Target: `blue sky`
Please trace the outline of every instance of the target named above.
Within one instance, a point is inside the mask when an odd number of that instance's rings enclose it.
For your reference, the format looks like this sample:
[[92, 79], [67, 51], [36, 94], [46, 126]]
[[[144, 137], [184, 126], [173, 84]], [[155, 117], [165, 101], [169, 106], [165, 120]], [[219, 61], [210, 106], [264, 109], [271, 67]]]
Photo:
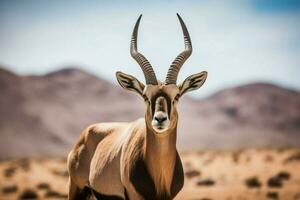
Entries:
[[140, 80], [144, 80], [142, 72], [129, 53], [129, 45], [131, 33], [135, 22], [139, 14], [143, 13], [143, 17], [141, 22], [138, 43], [139, 49], [151, 62], [160, 80], [164, 79], [170, 63], [184, 47], [181, 29], [176, 16], [176, 12], [180, 13], [186, 23], [192, 39], [194, 50], [192, 55], [183, 67], [179, 75], [179, 82], [189, 75], [204, 70], [208, 71], [209, 75], [207, 82], [201, 91], [193, 93], [194, 95], [205, 96], [224, 88], [257, 81], [265, 81], [300, 90], [300, 2], [295, 0], [231, 0], [219, 1], [215, 0], [185, 1], [82, 1], [74, 1], [0, 0], [0, 65], [21, 74], [41, 74], [68, 66], [77, 66], [85, 70], [103, 77], [115, 83], [115, 72], [119, 70], [137, 76]]

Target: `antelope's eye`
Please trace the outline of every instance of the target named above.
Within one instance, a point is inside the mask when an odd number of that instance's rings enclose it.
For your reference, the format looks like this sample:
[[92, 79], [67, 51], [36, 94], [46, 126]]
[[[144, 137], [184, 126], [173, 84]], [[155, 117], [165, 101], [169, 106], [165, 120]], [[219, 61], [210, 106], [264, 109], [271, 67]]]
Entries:
[[180, 94], [178, 94], [174, 97], [174, 101], [178, 101], [180, 97]]
[[144, 100], [144, 101], [148, 101], [148, 99], [146, 95], [144, 93], [142, 96]]

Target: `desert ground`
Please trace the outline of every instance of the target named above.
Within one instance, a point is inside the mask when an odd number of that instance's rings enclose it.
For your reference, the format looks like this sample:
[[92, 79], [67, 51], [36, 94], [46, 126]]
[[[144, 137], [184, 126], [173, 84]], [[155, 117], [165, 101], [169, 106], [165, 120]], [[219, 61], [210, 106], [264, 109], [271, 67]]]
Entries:
[[[300, 149], [284, 148], [286, 149], [247, 149], [236, 151], [219, 151], [215, 150], [207, 151], [197, 151], [181, 152], [181, 157], [183, 162], [185, 174], [185, 182], [184, 187], [181, 192], [177, 195], [176, 200], [252, 200], [269, 199], [300, 200]], [[66, 158], [46, 158], [44, 159], [25, 159], [5, 160], [0, 162], [0, 199], [6, 200], [23, 199], [67, 199], [67, 184], [68, 174], [66, 170]]]

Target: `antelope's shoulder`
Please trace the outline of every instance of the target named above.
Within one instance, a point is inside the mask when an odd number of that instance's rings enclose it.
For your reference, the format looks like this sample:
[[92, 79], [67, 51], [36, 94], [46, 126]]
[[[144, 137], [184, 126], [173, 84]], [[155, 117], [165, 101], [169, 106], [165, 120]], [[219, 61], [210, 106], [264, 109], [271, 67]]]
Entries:
[[[68, 165], [70, 168], [72, 171], [71, 167], [78, 166], [76, 165], [89, 166], [89, 164], [92, 158], [99, 143], [100, 143], [106, 138], [110, 135], [117, 132], [127, 126], [128, 123], [96, 123], [98, 124], [93, 124], [84, 129], [80, 135], [79, 139], [77, 141], [69, 154], [68, 159]], [[89, 167], [82, 167], [87, 171]]]
[[142, 154], [145, 139], [146, 135], [146, 127], [145, 120], [144, 118], [140, 118], [132, 122], [126, 131], [126, 136], [127, 134], [126, 140], [124, 140], [124, 143], [122, 151], [124, 156], [123, 158], [127, 160], [127, 159], [131, 160]]
[[106, 135], [98, 144], [95, 150], [94, 155], [91, 161], [89, 179], [89, 184], [96, 192], [107, 195], [116, 195], [120, 197], [124, 197], [124, 187], [122, 183], [120, 171], [121, 163], [120, 164], [121, 153], [122, 149], [126, 146], [125, 144], [131, 137], [136, 124], [134, 122], [130, 123], [121, 123], [123, 124], [108, 123], [101, 127], [102, 132], [105, 129]]
[[79, 139], [78, 140], [75, 144], [74, 149], [76, 149], [83, 145], [97, 145], [99, 141], [100, 141], [107, 136], [124, 128], [129, 125], [127, 124], [129, 123], [121, 122], [116, 122], [112, 123], [99, 123], [93, 124], [84, 129], [80, 135]]
[[99, 172], [106, 165], [116, 157], [121, 154], [122, 149], [133, 145], [128, 145], [128, 141], [134, 140], [135, 136], [135, 132], [140, 129], [141, 123], [139, 119], [135, 121], [130, 123], [102, 123], [97, 125], [93, 127], [91, 132], [88, 138], [92, 138], [96, 135], [100, 135], [104, 138], [98, 142], [95, 151], [91, 165], [96, 164]]
[[90, 168], [90, 164], [93, 157], [98, 144], [118, 129], [121, 129], [121, 127], [126, 126], [126, 123], [96, 123], [98, 124], [93, 124], [84, 129], [81, 133], [77, 141], [70, 152], [68, 156], [68, 160], [67, 164], [68, 170], [72, 179], [80, 188], [84, 188], [88, 183]]

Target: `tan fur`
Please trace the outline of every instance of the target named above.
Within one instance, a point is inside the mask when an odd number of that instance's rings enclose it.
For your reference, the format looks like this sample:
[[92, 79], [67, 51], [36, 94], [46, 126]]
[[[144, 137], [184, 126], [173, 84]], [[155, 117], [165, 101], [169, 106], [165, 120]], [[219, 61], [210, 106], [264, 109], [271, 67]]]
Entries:
[[[183, 179], [173, 180], [177, 154], [176, 145], [176, 133], [178, 117], [176, 107], [175, 96], [180, 92], [176, 85], [165, 85], [162, 83], [156, 86], [149, 85], [145, 87], [143, 94], [149, 99], [157, 94], [164, 93], [172, 102], [170, 113], [170, 121], [168, 128], [159, 133], [152, 127], [151, 123], [154, 114], [151, 110], [151, 103], [145, 102], [147, 108], [145, 117], [130, 123], [103, 123], [91, 125], [83, 131], [78, 141], [74, 146], [68, 157], [68, 167], [70, 175], [70, 194], [75, 185], [81, 189], [87, 186], [92, 188], [99, 193], [107, 195], [114, 195], [125, 198], [124, 193], [126, 189], [130, 199], [143, 199], [142, 195], [136, 189], [130, 178], [130, 174], [136, 159], [142, 158], [145, 162], [146, 168], [154, 184], [157, 195], [162, 195], [175, 196], [172, 194], [172, 184], [177, 185], [182, 185]], [[161, 103], [162, 99], [158, 97], [158, 102], [154, 104], [162, 107], [161, 111], [168, 112], [166, 100]], [[180, 181], [181, 183], [174, 184], [174, 181]], [[160, 109], [154, 109], [156, 113]]]
[[149, 172], [153, 178], [155, 185], [157, 193], [160, 194], [165, 190], [170, 195], [170, 188], [173, 176], [176, 154], [176, 150], [175, 146], [176, 140], [172, 134], [176, 135], [174, 133], [170, 133], [164, 138], [154, 138], [153, 135], [148, 136], [146, 142], [146, 155], [145, 157]]
[[[160, 82], [158, 85], [148, 85], [143, 88], [136, 88], [136, 92], [143, 96], [145, 100], [146, 110], [145, 117], [130, 123], [103, 123], [91, 125], [83, 131], [78, 141], [74, 146], [68, 157], [68, 167], [70, 175], [70, 194], [76, 187], [82, 190], [86, 185], [99, 193], [106, 195], [113, 195], [125, 198], [125, 188], [130, 199], [144, 199], [141, 189], [137, 189], [142, 184], [153, 184], [157, 197], [161, 196], [165, 196], [169, 199], [173, 198], [181, 188], [183, 184], [183, 177], [175, 178], [174, 172], [175, 168], [182, 174], [182, 169], [180, 159], [178, 160], [176, 145], [177, 126], [178, 116], [176, 106], [181, 90], [175, 85], [166, 85]], [[148, 173], [150, 177], [145, 179], [145, 183], [133, 183], [136, 181], [131, 176], [135, 169], [135, 163], [140, 159], [142, 159], [146, 168], [144, 173]], [[167, 119], [169, 123], [161, 130], [157, 130], [153, 122], [157, 112], [165, 116], [169, 115]], [[157, 96], [156, 102], [151, 102], [151, 99]], [[182, 88], [186, 89], [190, 86], [186, 85]], [[142, 84], [135, 84], [139, 87]], [[71, 193], [69, 198], [71, 199], [72, 195]], [[142, 93], [139, 89], [143, 89]], [[143, 186], [148, 188], [148, 185]], [[138, 81], [133, 79], [132, 81]]]
[[[68, 159], [68, 167], [73, 184], [77, 185], [82, 189], [86, 186], [90, 186], [100, 193], [110, 195], [116, 195], [124, 197], [124, 188], [123, 183], [128, 190], [133, 190], [128, 194], [136, 199], [141, 197], [134, 190], [132, 186], [126, 187], [126, 183], [130, 186], [129, 176], [129, 170], [133, 160], [138, 154], [142, 154], [149, 164], [149, 172], [153, 177], [158, 192], [160, 192], [160, 188], [165, 188], [169, 193], [172, 179], [173, 169], [169, 170], [170, 168], [174, 168], [174, 157], [169, 155], [169, 148], [159, 149], [157, 145], [166, 144], [173, 141], [169, 141], [171, 134], [162, 138], [155, 142], [153, 136], [147, 138], [145, 121], [143, 118], [131, 123], [107, 123], [93, 125], [84, 130], [79, 139], [70, 153]], [[150, 164], [156, 162], [156, 166]], [[151, 150], [154, 153], [152, 157]]]
[[84, 187], [89, 187], [94, 191], [103, 195], [113, 195], [124, 199], [126, 193], [130, 200], [140, 200], [147, 199], [168, 200], [173, 199], [183, 186], [184, 179], [182, 165], [176, 147], [177, 128], [178, 116], [176, 108], [179, 97], [188, 92], [200, 88], [206, 80], [207, 72], [203, 72], [191, 75], [184, 82], [178, 86], [176, 84], [178, 73], [182, 65], [192, 53], [192, 46], [188, 31], [181, 17], [177, 14], [183, 31], [185, 42], [185, 50], [177, 56], [172, 63], [167, 75], [165, 83], [158, 81], [151, 65], [148, 61], [137, 49], [137, 33], [141, 17], [139, 17], [134, 28], [131, 41], [131, 55], [138, 63], [142, 69], [146, 80], [146, 86], [141, 82], [131, 75], [120, 72], [116, 73], [117, 80], [121, 87], [125, 89], [136, 93], [144, 99], [146, 108], [145, 117], [130, 123], [104, 123], [92, 125], [82, 132], [79, 139], [71, 151], [68, 157], [68, 168], [70, 176], [69, 185], [69, 199], [84, 198], [79, 195], [83, 191]]

